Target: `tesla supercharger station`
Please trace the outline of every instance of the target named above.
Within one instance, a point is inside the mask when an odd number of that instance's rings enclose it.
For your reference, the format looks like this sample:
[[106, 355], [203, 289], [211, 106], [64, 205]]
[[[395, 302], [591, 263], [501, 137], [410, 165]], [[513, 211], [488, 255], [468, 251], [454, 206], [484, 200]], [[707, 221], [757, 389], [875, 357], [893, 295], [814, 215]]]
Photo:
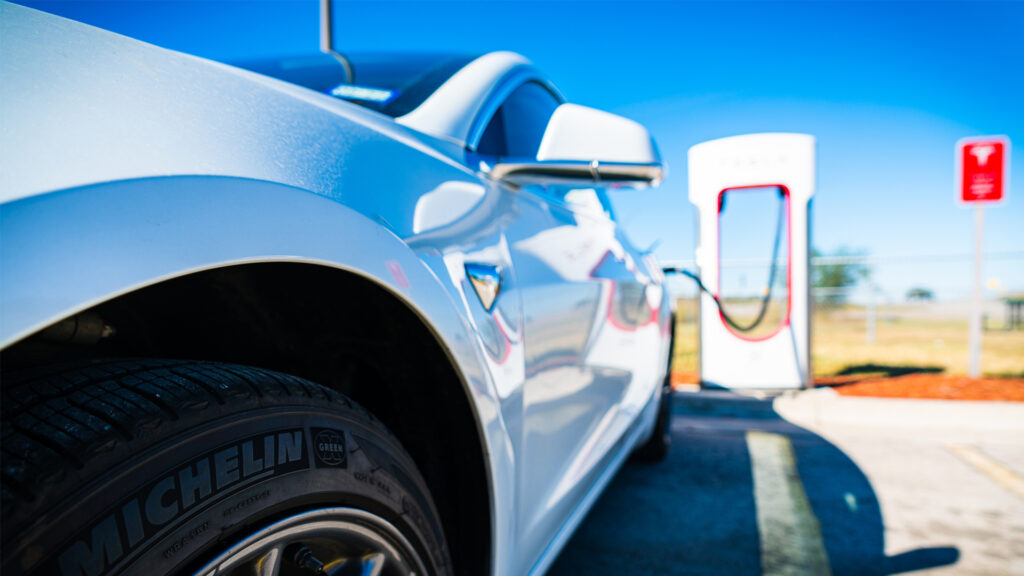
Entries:
[[[815, 139], [810, 135], [773, 133], [736, 136], [705, 142], [692, 147], [688, 153], [689, 198], [699, 211], [699, 236], [696, 259], [700, 277], [707, 291], [700, 294], [699, 314], [700, 346], [699, 374], [702, 386], [730, 388], [788, 389], [811, 387], [810, 357], [809, 204], [815, 185]], [[777, 212], [765, 210], [762, 218], [778, 222], [773, 256], [779, 267], [772, 270], [778, 278], [776, 285], [787, 284], [785, 306], [780, 302], [775, 310], [773, 326], [759, 334], [751, 335], [730, 326], [711, 293], [723, 301], [722, 252], [720, 225], [730, 200], [739, 199], [744, 192], [774, 190], [780, 204]], [[776, 279], [768, 278], [768, 296]], [[785, 245], [777, 239], [785, 233]], [[741, 228], [733, 237], [744, 235]]]

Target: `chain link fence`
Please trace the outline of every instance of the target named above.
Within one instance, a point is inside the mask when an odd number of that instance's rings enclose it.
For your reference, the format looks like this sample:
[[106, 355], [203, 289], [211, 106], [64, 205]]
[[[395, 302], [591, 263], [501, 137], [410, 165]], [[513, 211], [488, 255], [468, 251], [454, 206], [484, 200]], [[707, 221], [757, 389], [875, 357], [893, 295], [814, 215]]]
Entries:
[[[973, 277], [973, 260], [967, 253], [905, 257], [841, 256], [817, 257], [811, 259], [812, 297], [812, 368], [816, 378], [873, 370], [897, 374], [918, 371], [966, 373], [968, 356], [967, 339]], [[1001, 252], [985, 254], [982, 371], [988, 376], [1024, 376], [1024, 252]], [[724, 300], [726, 311], [746, 321], [754, 317], [767, 290], [768, 261], [738, 260], [721, 262]], [[692, 280], [679, 276], [669, 278], [669, 286], [678, 299], [675, 368], [679, 379], [697, 378], [699, 342], [697, 288]], [[784, 319], [785, 273], [776, 274], [762, 330], [769, 330]], [[676, 261], [665, 264], [696, 270], [694, 262]], [[779, 268], [784, 272], [786, 263], [781, 262]]]

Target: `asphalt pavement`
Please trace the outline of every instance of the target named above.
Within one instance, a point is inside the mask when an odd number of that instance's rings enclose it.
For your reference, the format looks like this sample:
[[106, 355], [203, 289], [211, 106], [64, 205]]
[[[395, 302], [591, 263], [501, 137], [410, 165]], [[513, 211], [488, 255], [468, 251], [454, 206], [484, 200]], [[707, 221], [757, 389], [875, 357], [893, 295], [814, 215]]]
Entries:
[[847, 398], [825, 388], [769, 398], [719, 391], [677, 393], [672, 425], [673, 445], [668, 460], [659, 464], [627, 463], [605, 491], [551, 569], [550, 575], [672, 574], [777, 575], [876, 575], [904, 573], [950, 575], [1024, 575], [1024, 404], [1009, 403]]

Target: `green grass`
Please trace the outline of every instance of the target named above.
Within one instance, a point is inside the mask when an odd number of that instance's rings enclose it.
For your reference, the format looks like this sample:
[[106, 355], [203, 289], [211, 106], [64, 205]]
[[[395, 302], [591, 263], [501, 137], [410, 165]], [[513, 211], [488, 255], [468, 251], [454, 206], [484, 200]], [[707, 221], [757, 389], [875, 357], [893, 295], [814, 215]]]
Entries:
[[[812, 365], [815, 376], [831, 376], [849, 368], [868, 365], [878, 365], [908, 368], [921, 367], [937, 368], [951, 374], [964, 374], [967, 370], [967, 319], [923, 318], [901, 314], [899, 309], [880, 311], [877, 318], [875, 343], [867, 343], [865, 322], [862, 310], [847, 307], [843, 309], [816, 313], [813, 320], [812, 333]], [[982, 365], [984, 374], [994, 376], [1024, 376], [1024, 331], [989, 330], [984, 332]], [[673, 371], [696, 372], [699, 346], [696, 319], [696, 303], [692, 300], [679, 300], [678, 307]]]

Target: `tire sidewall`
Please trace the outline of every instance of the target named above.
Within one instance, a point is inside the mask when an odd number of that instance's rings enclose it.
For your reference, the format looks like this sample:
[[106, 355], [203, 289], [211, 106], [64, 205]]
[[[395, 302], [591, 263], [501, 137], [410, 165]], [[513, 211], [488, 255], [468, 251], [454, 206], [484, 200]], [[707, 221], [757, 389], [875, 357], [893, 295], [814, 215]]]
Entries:
[[326, 507], [345, 506], [365, 510], [386, 519], [408, 538], [432, 574], [449, 572], [439, 519], [412, 461], [393, 438], [360, 414], [338, 414], [337, 410], [284, 407], [256, 409], [220, 418], [184, 431], [148, 449], [84, 487], [59, 506], [43, 514], [18, 540], [33, 543], [17, 550], [15, 573], [64, 575], [189, 573], [228, 547], [273, 522], [303, 511]]

